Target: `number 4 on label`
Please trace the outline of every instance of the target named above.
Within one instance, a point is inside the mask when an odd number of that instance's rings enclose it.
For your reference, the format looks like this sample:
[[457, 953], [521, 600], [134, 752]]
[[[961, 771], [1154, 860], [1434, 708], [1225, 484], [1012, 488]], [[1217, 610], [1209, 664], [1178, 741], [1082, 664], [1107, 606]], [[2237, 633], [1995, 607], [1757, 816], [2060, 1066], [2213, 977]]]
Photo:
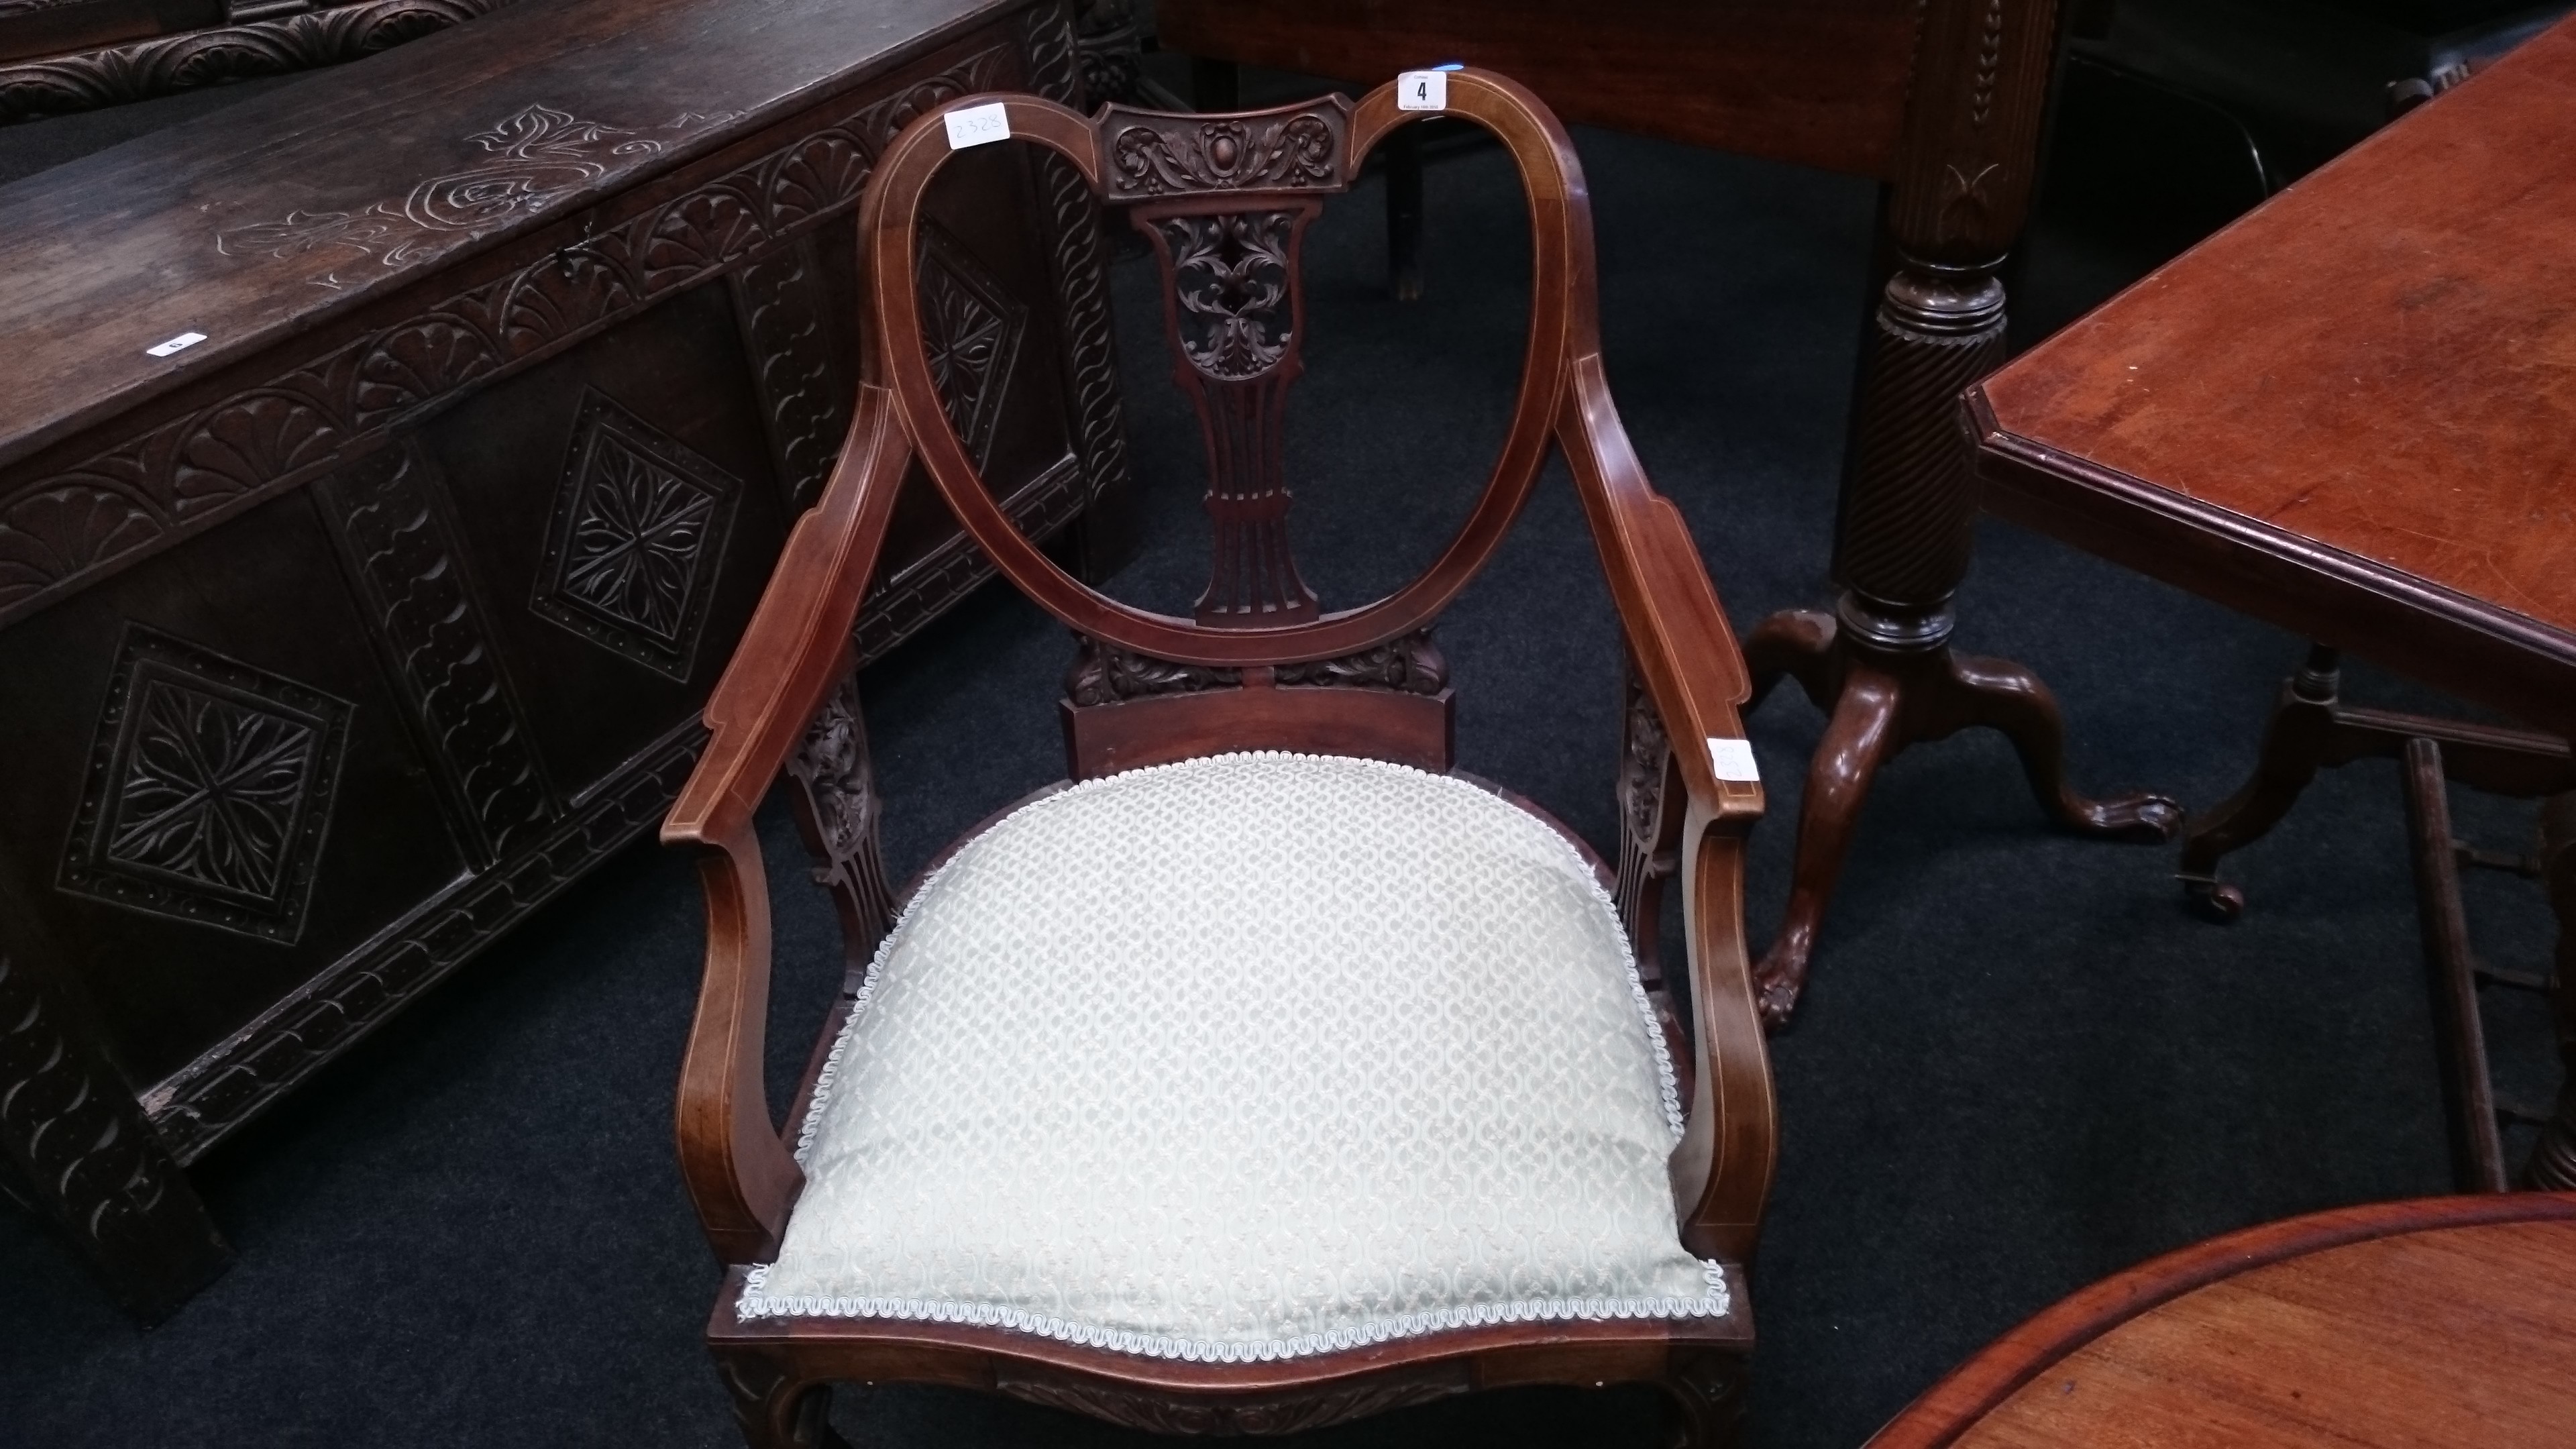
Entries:
[[1441, 70], [1404, 71], [1397, 79], [1397, 102], [1399, 110], [1445, 112], [1448, 74]]

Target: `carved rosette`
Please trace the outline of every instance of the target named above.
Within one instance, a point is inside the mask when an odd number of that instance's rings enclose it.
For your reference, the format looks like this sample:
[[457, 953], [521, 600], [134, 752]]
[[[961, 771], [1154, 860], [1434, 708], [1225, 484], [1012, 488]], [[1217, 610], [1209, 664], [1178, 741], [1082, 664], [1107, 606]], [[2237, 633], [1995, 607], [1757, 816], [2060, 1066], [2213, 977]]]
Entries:
[[259, 1027], [210, 1052], [143, 1095], [142, 1105], [181, 1162], [192, 1161], [320, 1065], [573, 883], [598, 860], [650, 832], [688, 777], [705, 734], [693, 720], [657, 743], [638, 764], [612, 780], [518, 856], [466, 881], [415, 914], [405, 926], [335, 964], [294, 997], [263, 1018]]
[[128, 625], [97, 729], [93, 760], [57, 884], [68, 893], [175, 920], [292, 945], [301, 935], [314, 872], [329, 825], [351, 707], [346, 701], [137, 625]]
[[853, 965], [866, 961], [894, 920], [895, 907], [879, 848], [881, 801], [876, 789], [854, 671], [829, 692], [786, 771], [800, 785], [799, 818], [810, 850], [818, 859], [811, 878], [831, 892], [843, 923], [846, 954]]

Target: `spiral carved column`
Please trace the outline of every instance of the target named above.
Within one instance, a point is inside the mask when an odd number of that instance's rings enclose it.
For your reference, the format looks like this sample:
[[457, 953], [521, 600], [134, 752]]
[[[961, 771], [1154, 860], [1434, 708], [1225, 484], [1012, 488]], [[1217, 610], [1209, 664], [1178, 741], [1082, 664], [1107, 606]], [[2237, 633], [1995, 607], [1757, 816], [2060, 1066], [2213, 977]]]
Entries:
[[1971, 562], [1976, 504], [1972, 444], [1959, 423], [1959, 393], [2003, 361], [2007, 298], [1996, 273], [2026, 216], [2054, 35], [2054, 0], [1928, 0], [1888, 216], [1897, 265], [1881, 296], [1866, 354], [1837, 524], [1832, 578], [1841, 591], [1833, 611], [1789, 610], [1765, 620], [1745, 641], [1756, 706], [1782, 676], [1792, 677], [1831, 720], [1808, 771], [1789, 908], [1757, 971], [1767, 1022], [1784, 1026], [1804, 983], [1818, 928], [1876, 770], [1903, 748], [1983, 724], [2010, 737], [2043, 809], [2065, 827], [2108, 838], [2161, 842], [2181, 824], [2178, 805], [2145, 792], [2097, 802], [2076, 794], [2063, 779], [2063, 718], [2045, 685], [2014, 663], [1951, 653], [1952, 599]]

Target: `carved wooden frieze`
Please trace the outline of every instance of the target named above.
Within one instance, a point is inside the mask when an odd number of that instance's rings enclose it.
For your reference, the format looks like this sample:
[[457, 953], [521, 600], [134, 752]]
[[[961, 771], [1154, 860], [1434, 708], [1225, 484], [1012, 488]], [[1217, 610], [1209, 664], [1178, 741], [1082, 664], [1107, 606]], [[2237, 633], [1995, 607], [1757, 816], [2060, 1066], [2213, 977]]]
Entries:
[[337, 698], [137, 625], [128, 625], [97, 727], [94, 757], [57, 883], [65, 891], [148, 913], [290, 944], [298, 938], [344, 752], [349, 705]]
[[1274, 677], [1278, 685], [1383, 689], [1432, 696], [1447, 687], [1448, 666], [1428, 627], [1357, 653], [1319, 661], [1279, 666]]
[[416, 445], [387, 450], [330, 479], [316, 489], [364, 602], [368, 618], [394, 665], [393, 673], [432, 749], [470, 858], [483, 867], [524, 843], [560, 815], [560, 806], [530, 735], [524, 709], [492, 643], [492, 630], [432, 466]]
[[1028, 322], [1028, 311], [966, 246], [934, 222], [923, 225], [918, 284], [925, 355], [951, 423], [979, 468], [985, 464]]
[[1331, 95], [1303, 105], [1236, 117], [1205, 118], [1108, 106], [1098, 129], [1103, 149], [1101, 170], [1105, 200], [1116, 203], [1213, 192], [1278, 191], [1329, 193], [1347, 189], [1345, 169], [1350, 103], [1345, 97]]
[[606, 222], [579, 246], [456, 294], [405, 321], [364, 334], [296, 368], [143, 433], [64, 471], [31, 480], [0, 499], [0, 625], [106, 570], [120, 566], [323, 472], [422, 407], [548, 358], [658, 298], [699, 282], [855, 204], [876, 150], [912, 115], [953, 96], [993, 87], [1006, 75], [1011, 49], [998, 44], [892, 96], [851, 107], [782, 148], [680, 195]]
[[249, 6], [231, 5], [229, 24], [77, 53], [0, 65], [0, 123], [81, 111], [197, 87], [278, 74], [355, 59], [497, 9], [509, 0], [346, 0], [289, 14], [248, 14]]
[[684, 783], [704, 736], [693, 720], [652, 748], [579, 809], [558, 821], [526, 851], [492, 870], [470, 878], [408, 919], [403, 926], [332, 966], [322, 977], [226, 1043], [142, 1095], [142, 1105], [181, 1162], [192, 1160], [232, 1128], [579, 878], [594, 862], [647, 833]]
[[[853, 629], [853, 647], [861, 664], [877, 660], [932, 620], [940, 609], [995, 573], [990, 559], [962, 532], [874, 587], [867, 597]], [[1072, 522], [1095, 495], [1087, 488], [1083, 458], [1068, 456], [1005, 500], [1005, 511], [1026, 536], [1043, 540]]]
[[379, 200], [357, 211], [291, 211], [285, 218], [219, 231], [216, 248], [227, 256], [266, 256], [281, 260], [319, 253], [330, 265], [309, 282], [336, 291], [348, 283], [341, 273], [370, 264], [396, 270], [430, 259], [448, 246], [515, 218], [540, 213], [602, 180], [615, 165], [659, 154], [673, 141], [731, 117], [684, 112], [661, 126], [643, 129], [609, 125], [541, 105], [532, 105], [463, 140], [489, 154], [485, 159], [422, 181], [400, 200]]
[[121, 1297], [155, 1318], [220, 1266], [227, 1253], [183, 1172], [142, 1118], [122, 1081], [63, 1018], [60, 1003], [26, 965], [0, 948], [0, 1160], [0, 1166], [14, 1167], [27, 1192], [116, 1276]]
[[1468, 1392], [1473, 1385], [1464, 1363], [1438, 1364], [1275, 1393], [1218, 1396], [1159, 1391], [1101, 1379], [1084, 1378], [996, 1362], [995, 1388], [1010, 1396], [1156, 1434], [1282, 1436]]
[[728, 274], [737, 317], [763, 407], [780, 489], [791, 512], [800, 512], [820, 496], [845, 436], [853, 387], [825, 332], [828, 302], [812, 233], [771, 257], [750, 262]]
[[[1049, 235], [1066, 336], [1065, 346], [1074, 392], [1083, 499], [1094, 498], [1127, 475], [1126, 446], [1108, 304], [1101, 227], [1092, 187], [1070, 162], [1048, 150], [1035, 158], [1047, 211], [1041, 223]], [[1063, 6], [1044, 6], [1031, 10], [1022, 21], [1030, 89], [1077, 110], [1088, 110], [1072, 18]]]
[[676, 679], [688, 679], [742, 484], [714, 464], [595, 392], [587, 396], [576, 424], [531, 605], [535, 612], [610, 650]]
[[895, 920], [896, 908], [882, 859], [879, 830], [882, 802], [876, 787], [854, 670], [835, 686], [809, 725], [804, 741], [786, 771], [800, 785], [799, 814], [812, 853], [820, 860], [811, 877], [831, 893], [842, 920], [845, 950], [854, 966], [863, 963]]

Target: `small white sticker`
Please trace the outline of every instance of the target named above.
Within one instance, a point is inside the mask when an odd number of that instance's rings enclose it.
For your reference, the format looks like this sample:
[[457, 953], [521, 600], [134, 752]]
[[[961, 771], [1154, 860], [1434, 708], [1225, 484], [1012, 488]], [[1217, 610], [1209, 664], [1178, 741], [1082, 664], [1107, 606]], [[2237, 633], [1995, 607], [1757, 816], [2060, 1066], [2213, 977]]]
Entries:
[[949, 112], [944, 117], [948, 137], [952, 150], [960, 149], [1008, 139], [1010, 132], [1005, 103], [996, 102]]
[[1720, 781], [1760, 784], [1760, 777], [1753, 750], [1748, 740], [1708, 737], [1707, 743], [1715, 775]]
[[1397, 103], [1400, 110], [1438, 112], [1445, 111], [1447, 74], [1444, 70], [1422, 70], [1400, 73], [1397, 85]]
[[147, 355], [156, 358], [170, 356], [205, 340], [207, 335], [189, 330], [144, 350]]

